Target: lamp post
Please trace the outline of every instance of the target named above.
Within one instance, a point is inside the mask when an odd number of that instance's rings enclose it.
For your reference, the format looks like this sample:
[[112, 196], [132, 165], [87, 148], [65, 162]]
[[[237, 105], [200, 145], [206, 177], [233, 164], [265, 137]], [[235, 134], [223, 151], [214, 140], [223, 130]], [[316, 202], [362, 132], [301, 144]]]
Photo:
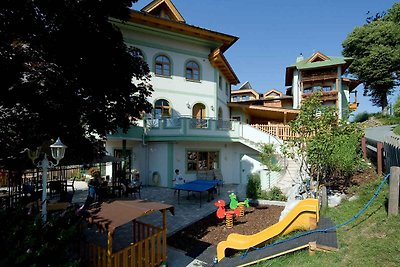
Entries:
[[62, 158], [64, 158], [65, 151], [67, 147], [61, 141], [59, 137], [56, 142], [50, 146], [52, 157], [58, 162], [54, 163], [48, 160], [46, 152], [44, 155], [43, 160], [39, 161], [35, 163], [36, 159], [39, 157], [40, 151], [40, 147], [36, 151], [32, 151], [27, 148], [28, 156], [32, 161], [37, 167], [42, 169], [42, 221], [44, 224], [47, 220], [47, 183], [48, 169], [57, 166]]

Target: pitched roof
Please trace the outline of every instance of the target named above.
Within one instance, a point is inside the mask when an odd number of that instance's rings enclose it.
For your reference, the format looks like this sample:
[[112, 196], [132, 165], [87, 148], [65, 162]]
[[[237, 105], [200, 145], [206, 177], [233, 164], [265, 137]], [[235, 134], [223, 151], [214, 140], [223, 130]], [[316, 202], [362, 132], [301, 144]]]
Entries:
[[[265, 98], [272, 97], [282, 97], [283, 95], [283, 93], [273, 88], [273, 89], [270, 90], [263, 94], [264, 99]], [[271, 95], [273, 96], [270, 96]]]
[[299, 61], [287, 67], [286, 70], [285, 85], [288, 86], [292, 85], [293, 73], [295, 69], [302, 70], [320, 68], [336, 66], [342, 66], [342, 74], [347, 69], [352, 62], [354, 58], [346, 57], [331, 57], [327, 56], [320, 52], [316, 52], [308, 58]]
[[330, 66], [341, 65], [350, 65], [350, 64], [353, 60], [352, 58], [348, 57], [329, 57], [325, 55], [320, 52], [315, 52], [312, 56], [308, 58], [295, 63], [287, 67], [288, 68], [296, 68], [300, 70], [303, 69], [308, 69], [324, 67]]
[[250, 81], [246, 81], [238, 90], [245, 89], [253, 89], [250, 83], [248, 82]]
[[[213, 42], [215, 46], [209, 56], [210, 63], [221, 71], [221, 72], [230, 83], [235, 85], [240, 82], [236, 74], [223, 54], [231, 46], [239, 39], [238, 37], [210, 30], [185, 23], [183, 18], [170, 0], [155, 0], [140, 10], [142, 11], [131, 10], [129, 21], [131, 23], [139, 24], [175, 33]], [[114, 23], [121, 23], [117, 20], [114, 20]]]
[[147, 5], [141, 9], [141, 11], [152, 15], [159, 16], [164, 18], [168, 18], [174, 21], [181, 22], [185, 22], [185, 20], [173, 3], [169, 0], [154, 0]]

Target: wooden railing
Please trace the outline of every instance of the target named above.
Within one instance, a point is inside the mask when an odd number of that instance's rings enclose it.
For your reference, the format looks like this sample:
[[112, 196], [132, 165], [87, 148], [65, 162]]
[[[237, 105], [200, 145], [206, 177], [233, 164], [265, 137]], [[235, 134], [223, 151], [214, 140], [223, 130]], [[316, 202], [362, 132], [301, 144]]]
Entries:
[[142, 267], [146, 267], [159, 266], [167, 257], [166, 230], [161, 228], [135, 221], [133, 223], [133, 241], [130, 246], [111, 254], [111, 266], [107, 266], [107, 249], [92, 243], [86, 243], [86, 250], [83, 256], [87, 262], [87, 266], [100, 267], [117, 267], [121, 266]]
[[292, 132], [290, 127], [289, 125], [273, 124], [252, 124], [250, 125], [260, 130], [269, 134], [277, 137], [283, 140], [287, 140], [291, 138], [298, 136]]

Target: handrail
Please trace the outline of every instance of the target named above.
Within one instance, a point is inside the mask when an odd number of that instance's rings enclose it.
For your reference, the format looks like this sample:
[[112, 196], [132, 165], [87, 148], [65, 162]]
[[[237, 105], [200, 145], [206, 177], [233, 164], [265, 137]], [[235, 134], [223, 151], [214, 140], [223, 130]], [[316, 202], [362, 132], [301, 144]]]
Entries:
[[298, 137], [298, 134], [293, 133], [290, 126], [289, 125], [273, 124], [251, 124], [251, 126], [252, 126], [259, 129], [264, 132], [277, 137], [283, 140], [287, 140], [296, 137]]

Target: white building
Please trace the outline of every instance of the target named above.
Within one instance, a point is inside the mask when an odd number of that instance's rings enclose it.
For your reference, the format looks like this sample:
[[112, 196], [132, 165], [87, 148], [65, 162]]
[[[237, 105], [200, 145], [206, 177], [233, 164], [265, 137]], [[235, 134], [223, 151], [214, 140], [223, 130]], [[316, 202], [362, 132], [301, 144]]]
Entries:
[[175, 168], [179, 169], [186, 180], [194, 180], [200, 172], [213, 169], [219, 169], [226, 183], [246, 183], [248, 174], [261, 168], [258, 158], [257, 142], [280, 142], [276, 138], [241, 122], [232, 121], [229, 107], [231, 86], [240, 82], [223, 53], [239, 39], [237, 37], [187, 24], [182, 16], [170, 0], [154, 0], [140, 11], [132, 11], [130, 20], [124, 24], [114, 21], [123, 33], [126, 44], [140, 49], [151, 71], [151, 81], [154, 91], [149, 101], [153, 106], [153, 113], [146, 115], [140, 126], [131, 128], [127, 134], [116, 134], [109, 137], [105, 148], [111, 155], [120, 156], [123, 150], [129, 158], [129, 167], [139, 171], [144, 184], [171, 187]]

